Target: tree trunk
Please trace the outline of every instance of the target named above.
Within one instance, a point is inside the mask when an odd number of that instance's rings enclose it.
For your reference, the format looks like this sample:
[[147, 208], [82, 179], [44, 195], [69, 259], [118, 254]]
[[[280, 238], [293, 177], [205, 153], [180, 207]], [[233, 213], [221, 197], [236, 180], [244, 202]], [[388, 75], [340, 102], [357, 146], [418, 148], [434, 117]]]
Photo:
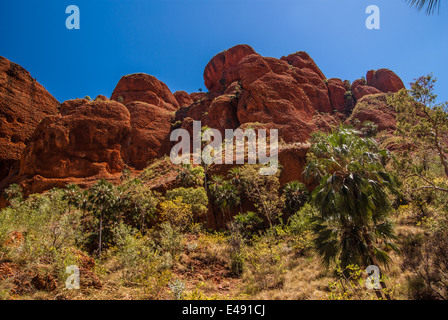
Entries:
[[[378, 267], [379, 269], [379, 264], [375, 254], [373, 245], [367, 231], [364, 231], [364, 238], [368, 247], [369, 255], [374, 265]], [[381, 290], [375, 289], [375, 292], [378, 298], [382, 298], [382, 294], [383, 292], [387, 300], [391, 300], [390, 294]], [[381, 276], [383, 276], [382, 275], [380, 270], [379, 278], [382, 289], [386, 289], [387, 291], [387, 287], [384, 281]]]
[[99, 257], [101, 257], [102, 247], [102, 225], [103, 215], [102, 210], [101, 208], [100, 218], [100, 222], [99, 239]]

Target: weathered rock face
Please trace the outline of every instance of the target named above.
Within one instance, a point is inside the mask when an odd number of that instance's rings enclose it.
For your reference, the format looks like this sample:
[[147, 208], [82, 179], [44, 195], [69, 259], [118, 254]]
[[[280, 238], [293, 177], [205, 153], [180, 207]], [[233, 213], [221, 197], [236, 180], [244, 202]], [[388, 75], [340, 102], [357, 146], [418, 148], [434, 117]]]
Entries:
[[350, 118], [347, 120], [353, 124], [356, 118], [361, 124], [366, 121], [370, 121], [374, 123], [378, 126], [378, 131], [386, 131], [391, 132], [395, 131], [396, 127], [396, 123], [395, 112], [394, 107], [387, 104], [387, 94], [381, 93], [380, 94], [368, 95], [360, 99], [357, 103]]
[[50, 115], [54, 115], [58, 113], [59, 102], [23, 68], [5, 58], [0, 57], [0, 181], [8, 176], [11, 167], [18, 162], [25, 147], [32, 135], [34, 130], [42, 119]]
[[[279, 129], [279, 135], [285, 142], [298, 141], [304, 142], [313, 130], [313, 126], [312, 119], [315, 112], [313, 105], [305, 92], [295, 78], [293, 72], [289, 70], [288, 64], [279, 62], [274, 70], [270, 68], [269, 62], [258, 55], [251, 55], [241, 61], [239, 67], [239, 72], [243, 90], [239, 99], [238, 106], [238, 119], [241, 124], [250, 123], [261, 123]], [[279, 71], [279, 64], [284, 66], [284, 73], [276, 73], [275, 70]]]
[[282, 58], [280, 59], [287, 62], [294, 67], [294, 77], [306, 94], [311, 102], [313, 103], [315, 109], [320, 112], [332, 113], [333, 109], [331, 106], [328, 89], [324, 81], [325, 77], [314, 61], [306, 52], [300, 51]]
[[96, 176], [106, 176], [123, 171], [125, 163], [122, 159], [123, 142], [130, 133], [131, 129], [130, 113], [126, 107], [119, 103], [112, 101], [95, 101], [91, 102], [84, 99], [78, 99], [63, 103], [61, 107], [61, 115], [47, 117], [39, 125], [33, 135], [22, 156], [20, 167], [20, 176], [42, 176], [46, 178], [80, 178]]
[[177, 91], [173, 94], [176, 99], [180, 107], [183, 107], [191, 105], [193, 102], [193, 101], [188, 93], [184, 91]]
[[368, 86], [374, 87], [381, 91], [385, 93], [390, 92], [397, 92], [405, 87], [401, 79], [392, 71], [388, 69], [380, 69], [375, 71], [373, 70], [368, 71], [366, 78]]
[[[172, 93], [164, 83], [147, 74], [135, 74], [122, 77], [117, 85], [110, 100], [102, 96], [92, 101], [80, 99], [63, 102], [58, 115], [58, 103], [20, 67], [12, 65], [6, 59], [0, 59], [0, 122], [0, 161], [6, 161], [8, 152], [20, 159], [20, 176], [17, 181], [30, 193], [40, 192], [71, 183], [87, 186], [102, 178], [118, 182], [123, 169], [127, 166], [132, 170], [142, 170], [153, 160], [169, 153], [172, 145], [169, 138], [172, 129], [182, 127], [192, 132], [193, 121], [201, 121], [202, 125], [217, 129], [224, 133], [224, 129], [279, 129], [279, 138], [287, 143], [280, 149], [279, 160], [283, 168], [280, 179], [282, 184], [294, 180], [303, 180], [302, 171], [306, 161], [307, 142], [312, 132], [329, 130], [346, 120], [356, 102], [356, 107], [348, 121], [353, 123], [357, 122], [372, 121], [378, 125], [378, 129], [391, 131], [395, 129], [394, 109], [386, 104], [387, 92], [395, 92], [403, 87], [402, 82], [392, 71], [385, 69], [368, 72], [367, 80], [357, 79], [352, 85], [339, 79], [327, 79], [307, 53], [299, 52], [278, 59], [260, 56], [248, 45], [239, 45], [217, 55], [209, 62], [204, 71], [205, 85], [210, 91], [189, 94], [183, 91]], [[14, 149], [13, 141], [19, 141], [22, 150]], [[353, 97], [346, 93], [351, 90]], [[22, 111], [31, 119], [23, 116]], [[21, 129], [24, 124], [23, 137]]]
[[256, 54], [254, 49], [247, 45], [238, 45], [218, 54], [212, 58], [205, 68], [204, 73], [204, 79], [205, 85], [209, 91], [222, 93], [228, 85], [237, 80], [238, 74], [236, 67], [241, 60], [245, 57], [252, 54]]
[[179, 108], [179, 104], [175, 97], [171, 92], [165, 83], [162, 82], [153, 76], [141, 73], [140, 73], [123, 76], [118, 83], [110, 99], [117, 101], [126, 105], [128, 103], [137, 101], [144, 102], [158, 106], [173, 111], [177, 110]]
[[130, 166], [140, 170], [144, 169], [150, 161], [159, 157], [165, 154], [169, 154], [171, 144], [170, 139], [171, 123], [174, 113], [160, 107], [142, 102], [133, 102], [126, 105], [130, 113], [131, 125], [131, 132], [123, 145], [125, 162]]
[[358, 101], [362, 98], [367, 95], [375, 94], [379, 94], [383, 92], [377, 89], [377, 88], [365, 85], [359, 85], [354, 88], [354, 90], [352, 87], [352, 91], [354, 98]]
[[332, 79], [328, 79], [327, 85], [332, 108], [337, 111], [341, 113], [344, 113], [346, 108], [346, 101], [345, 97], [346, 91], [345, 85], [341, 79], [333, 78]]

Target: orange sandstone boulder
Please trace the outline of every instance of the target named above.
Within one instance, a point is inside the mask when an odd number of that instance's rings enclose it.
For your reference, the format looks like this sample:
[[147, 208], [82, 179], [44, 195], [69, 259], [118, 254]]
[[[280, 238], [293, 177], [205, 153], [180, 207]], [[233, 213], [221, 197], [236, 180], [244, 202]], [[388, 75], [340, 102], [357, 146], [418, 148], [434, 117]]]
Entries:
[[162, 107], [141, 102], [133, 102], [126, 105], [126, 107], [129, 111], [131, 120], [131, 134], [127, 136], [123, 145], [125, 158], [125, 162], [130, 166], [140, 170], [144, 169], [150, 161], [169, 153], [171, 144], [170, 139], [171, 124], [174, 113], [169, 111]]
[[341, 113], [345, 112], [346, 101], [345, 97], [346, 91], [345, 85], [341, 79], [333, 78], [332, 79], [328, 79], [327, 85], [332, 108], [337, 111]]
[[123, 76], [118, 83], [110, 99], [125, 104], [137, 101], [149, 103], [166, 109], [172, 111], [179, 109], [179, 104], [175, 97], [169, 89], [166, 84], [160, 81], [153, 76], [141, 73]]
[[65, 102], [61, 105], [61, 115], [47, 117], [40, 123], [23, 153], [20, 165], [20, 176], [34, 176], [38, 175], [47, 178], [80, 178], [118, 173], [122, 171], [125, 164], [122, 159], [123, 142], [131, 131], [130, 114], [126, 107], [116, 101], [89, 101], [82, 98]]
[[56, 115], [58, 112], [59, 102], [23, 68], [5, 58], [0, 57], [0, 181], [7, 177], [12, 166], [18, 163], [25, 147], [33, 134], [34, 130], [42, 119], [50, 115]]
[[176, 99], [180, 107], [183, 107], [191, 105], [193, 102], [193, 101], [188, 93], [184, 91], [177, 91], [173, 94]]
[[247, 45], [238, 45], [218, 54], [212, 58], [205, 68], [204, 73], [204, 79], [205, 85], [210, 92], [217, 92], [222, 93], [228, 85], [237, 80], [238, 76], [238, 72], [236, 68], [239, 62], [245, 57], [252, 54], [256, 54], [255, 50], [251, 47]]
[[368, 86], [374, 87], [381, 91], [385, 93], [390, 92], [397, 92], [405, 87], [402, 80], [392, 71], [388, 69], [380, 69], [375, 71], [373, 70], [368, 71], [366, 78]]

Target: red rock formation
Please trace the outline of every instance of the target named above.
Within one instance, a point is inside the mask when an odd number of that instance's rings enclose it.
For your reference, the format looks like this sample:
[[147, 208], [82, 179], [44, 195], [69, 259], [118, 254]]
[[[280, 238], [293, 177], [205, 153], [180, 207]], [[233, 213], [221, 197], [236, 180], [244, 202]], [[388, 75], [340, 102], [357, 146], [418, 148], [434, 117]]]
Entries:
[[391, 132], [395, 131], [396, 127], [396, 123], [395, 112], [394, 107], [387, 104], [387, 94], [381, 93], [380, 94], [368, 95], [362, 98], [358, 101], [352, 114], [348, 121], [354, 124], [356, 118], [361, 124], [366, 121], [370, 121], [374, 123], [378, 126], [378, 130], [381, 131], [385, 130]]
[[[279, 159], [284, 168], [280, 179], [282, 184], [294, 180], [300, 180], [308, 149], [302, 144], [308, 140], [312, 132], [319, 130], [328, 131], [344, 120], [355, 102], [346, 93], [351, 89], [357, 105], [349, 121], [372, 121], [378, 124], [379, 130], [395, 130], [394, 109], [387, 106], [384, 91], [395, 91], [403, 85], [401, 81], [391, 70], [381, 69], [367, 74], [367, 81], [357, 79], [352, 85], [339, 79], [327, 79], [306, 52], [298, 52], [279, 59], [259, 56], [249, 45], [236, 46], [213, 57], [206, 67], [204, 73], [205, 86], [211, 91], [188, 94], [182, 90], [173, 94], [164, 83], [147, 74], [135, 74], [122, 77], [117, 85], [110, 100], [100, 95], [93, 101], [78, 99], [64, 102], [60, 109], [60, 115], [56, 115], [57, 100], [53, 111], [45, 113], [34, 124], [38, 128], [27, 138], [31, 140], [21, 156], [19, 181], [28, 193], [40, 192], [53, 187], [64, 187], [68, 182], [87, 186], [102, 178], [118, 182], [123, 169], [127, 166], [132, 170], [142, 170], [153, 160], [169, 153], [171, 145], [169, 138], [173, 125], [192, 131], [192, 124], [194, 120], [224, 133], [224, 129], [249, 128], [279, 129], [279, 138], [290, 144], [280, 150]], [[47, 110], [51, 98], [45, 96], [45, 91], [29, 80], [20, 82], [11, 87], [3, 86], [19, 67], [11, 67], [0, 59], [0, 98], [2, 103], [1, 116], [10, 114], [4, 112], [5, 97], [16, 89], [17, 101], [25, 97], [23, 102], [14, 102], [17, 108], [26, 108]], [[13, 137], [3, 133], [5, 127], [12, 133], [8, 116], [4, 116], [0, 132], [0, 141], [7, 137], [12, 141]], [[34, 108], [29, 107], [26, 101], [33, 101]], [[27, 95], [19, 94], [22, 89]]]
[[131, 119], [131, 133], [126, 139], [124, 146], [125, 162], [130, 166], [140, 170], [144, 169], [150, 161], [159, 157], [165, 154], [169, 154], [171, 144], [170, 141], [170, 135], [172, 119], [175, 114], [161, 107], [141, 102], [133, 102], [126, 105], [126, 108], [129, 110]]
[[112, 95], [111, 99], [125, 104], [136, 101], [144, 102], [158, 106], [163, 107], [168, 110], [174, 111], [179, 108], [179, 104], [175, 97], [171, 92], [165, 83], [162, 82], [153, 76], [146, 74], [139, 73], [123, 76], [118, 83]]
[[365, 85], [357, 85], [353, 90], [352, 88], [352, 93], [354, 97], [357, 101], [367, 95], [376, 94], [382, 93], [382, 92], [374, 87], [369, 86]]
[[32, 135], [34, 130], [42, 119], [50, 115], [54, 115], [58, 113], [59, 102], [23, 68], [5, 58], [0, 57], [0, 181], [7, 177], [12, 166], [18, 162], [25, 147]]
[[204, 73], [204, 79], [205, 85], [209, 91], [222, 93], [228, 85], [237, 80], [238, 74], [236, 67], [241, 60], [245, 57], [252, 54], [256, 54], [253, 48], [247, 45], [238, 45], [218, 54], [212, 58], [205, 68]]
[[193, 101], [188, 93], [184, 91], [177, 91], [173, 94], [176, 99], [180, 107], [190, 106], [193, 102]]
[[341, 113], [345, 112], [346, 101], [345, 97], [346, 89], [342, 79], [332, 78], [332, 79], [328, 79], [327, 85], [332, 108], [337, 111]]
[[243, 90], [240, 96], [238, 104], [238, 119], [241, 124], [248, 123], [260, 123], [274, 126], [279, 129], [279, 136], [283, 138], [286, 142], [295, 141], [305, 142], [313, 130], [312, 118], [315, 113], [315, 110], [310, 100], [296, 79], [293, 71], [281, 74], [275, 73], [270, 67], [268, 61], [258, 55], [250, 55], [243, 59], [239, 65], [239, 73]]
[[405, 87], [401, 79], [392, 71], [388, 69], [380, 69], [375, 71], [373, 70], [368, 71], [366, 79], [367, 79], [367, 85], [374, 87], [381, 91], [385, 93], [390, 92], [397, 92], [401, 89], [405, 88]]
[[189, 95], [191, 99], [193, 102], [197, 102], [201, 99], [205, 97], [208, 94], [204, 92], [194, 92]]
[[34, 133], [21, 158], [20, 171], [20, 176], [42, 176], [48, 179], [74, 178], [82, 178], [96, 176], [102, 176], [107, 177], [108, 175], [121, 172], [125, 166], [122, 157], [122, 143], [129, 134], [131, 129], [130, 124], [130, 115], [128, 109], [121, 104], [113, 101], [88, 101], [83, 98], [62, 103], [61, 115], [47, 117], [39, 125]]
[[301, 51], [281, 58], [281, 60], [288, 62], [293, 68], [295, 80], [301, 85], [301, 87], [305, 92], [309, 99], [313, 104], [315, 109], [320, 112], [332, 113], [333, 109], [330, 100], [327, 86], [324, 84], [325, 76], [315, 63], [313, 59], [305, 52]]

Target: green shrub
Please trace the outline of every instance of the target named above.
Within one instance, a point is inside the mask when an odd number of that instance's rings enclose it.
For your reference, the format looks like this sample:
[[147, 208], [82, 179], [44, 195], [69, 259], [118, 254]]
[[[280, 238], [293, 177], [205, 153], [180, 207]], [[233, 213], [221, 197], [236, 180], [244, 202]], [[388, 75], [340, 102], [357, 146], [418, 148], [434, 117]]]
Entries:
[[264, 221], [262, 217], [260, 217], [259, 213], [249, 211], [249, 212], [245, 213], [241, 213], [235, 216], [234, 215], [234, 220], [239, 229], [244, 236], [249, 238], [263, 230], [264, 226]]

